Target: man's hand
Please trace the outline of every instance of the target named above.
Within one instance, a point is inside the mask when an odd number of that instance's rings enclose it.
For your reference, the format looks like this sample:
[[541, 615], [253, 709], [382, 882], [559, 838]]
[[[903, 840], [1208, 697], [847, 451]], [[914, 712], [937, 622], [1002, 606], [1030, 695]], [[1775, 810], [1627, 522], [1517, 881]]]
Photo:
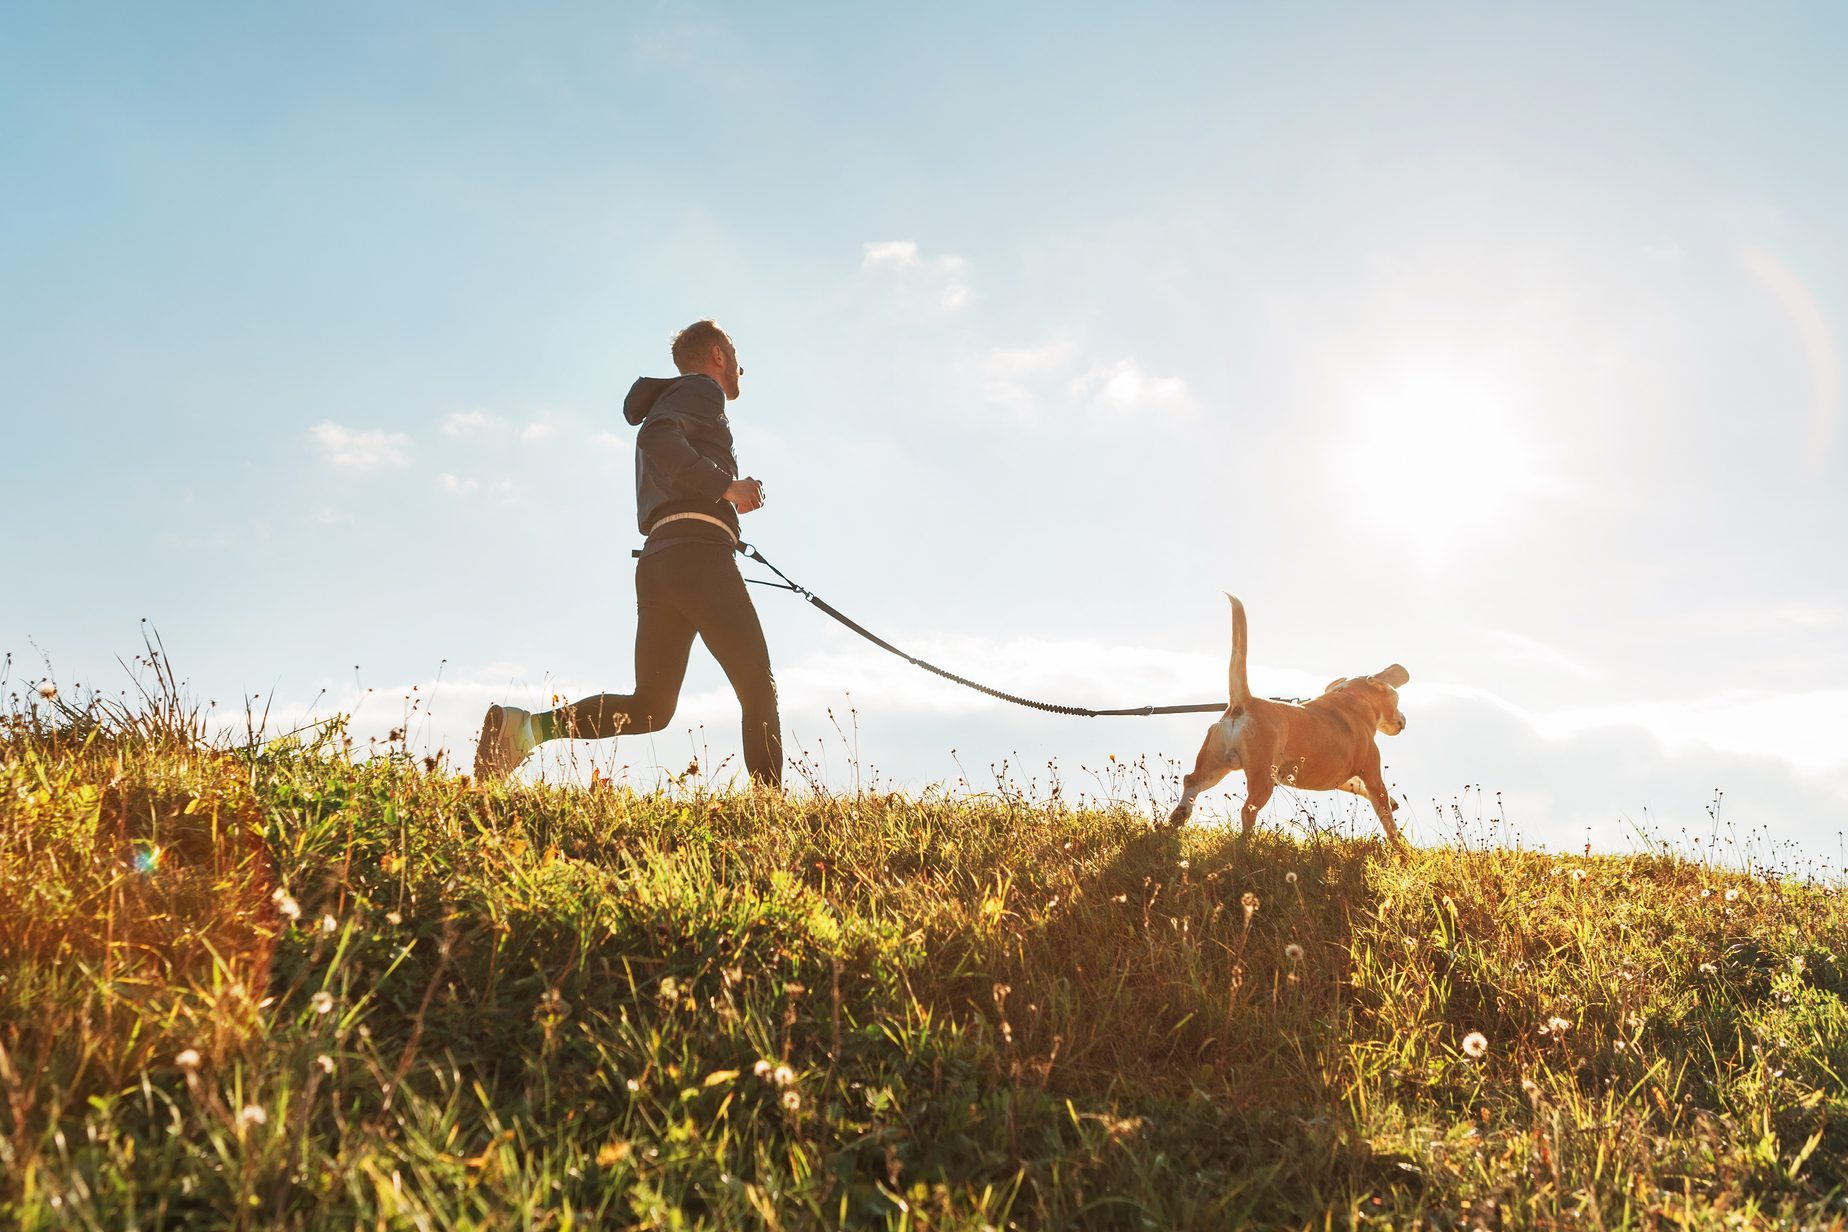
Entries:
[[740, 515], [759, 509], [765, 502], [764, 488], [762, 482], [750, 477], [732, 481], [723, 494], [723, 498], [733, 504]]

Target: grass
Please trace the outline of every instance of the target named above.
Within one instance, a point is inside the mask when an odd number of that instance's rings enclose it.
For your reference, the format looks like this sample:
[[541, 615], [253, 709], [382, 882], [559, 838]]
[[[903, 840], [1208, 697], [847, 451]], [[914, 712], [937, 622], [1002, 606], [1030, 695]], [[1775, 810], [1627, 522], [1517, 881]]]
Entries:
[[1001, 797], [718, 793], [690, 780], [663, 790], [474, 786], [402, 752], [353, 761], [335, 724], [274, 742], [213, 746], [171, 704], [13, 707], [0, 740], [0, 1224], [25, 1228], [597, 1227], [1626, 1228], [1841, 1226], [1847, 1213], [1848, 917], [1833, 886], [1718, 869], [1666, 853], [1581, 857], [1458, 846], [1393, 853], [1374, 842], [1320, 834], [1158, 832], [1126, 808]]

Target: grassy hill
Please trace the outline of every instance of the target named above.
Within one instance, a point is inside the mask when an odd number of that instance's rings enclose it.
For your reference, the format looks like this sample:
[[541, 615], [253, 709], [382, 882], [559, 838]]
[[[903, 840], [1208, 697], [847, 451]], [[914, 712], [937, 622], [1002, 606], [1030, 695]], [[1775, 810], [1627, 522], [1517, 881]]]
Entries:
[[1848, 916], [1831, 888], [1723, 872], [1662, 855], [1581, 858], [1500, 850], [1425, 849], [1398, 856], [1373, 842], [1157, 831], [1129, 812], [996, 797], [801, 796], [476, 787], [403, 754], [354, 763], [337, 732], [245, 751], [201, 749], [159, 721], [66, 714], [54, 726], [15, 710], [0, 752], [0, 1223], [25, 1227], [1237, 1227], [1746, 1227], [1839, 1224], [1848, 1146]]

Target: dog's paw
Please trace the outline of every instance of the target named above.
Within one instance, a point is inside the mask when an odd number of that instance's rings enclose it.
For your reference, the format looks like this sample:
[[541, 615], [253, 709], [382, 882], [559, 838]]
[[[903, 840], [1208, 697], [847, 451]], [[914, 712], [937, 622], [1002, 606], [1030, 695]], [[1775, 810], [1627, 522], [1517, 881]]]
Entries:
[[1166, 823], [1168, 828], [1177, 828], [1185, 823], [1190, 817], [1191, 809], [1184, 806], [1177, 806], [1171, 813]]

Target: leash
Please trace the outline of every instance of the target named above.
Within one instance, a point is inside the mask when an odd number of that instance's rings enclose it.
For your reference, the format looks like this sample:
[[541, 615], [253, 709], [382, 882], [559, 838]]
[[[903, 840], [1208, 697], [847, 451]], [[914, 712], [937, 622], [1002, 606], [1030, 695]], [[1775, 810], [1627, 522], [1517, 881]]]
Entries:
[[751, 544], [740, 542], [736, 550], [768, 569], [783, 581], [781, 585], [757, 579], [745, 579], [750, 583], [793, 592], [824, 613], [875, 645], [928, 672], [996, 699], [1050, 713], [1078, 717], [1145, 716], [1198, 713], [1217, 713], [1227, 708], [1225, 702], [1109, 709], [1090, 709], [1031, 700], [975, 682], [911, 655], [871, 632], [790, 578], [768, 560]]

